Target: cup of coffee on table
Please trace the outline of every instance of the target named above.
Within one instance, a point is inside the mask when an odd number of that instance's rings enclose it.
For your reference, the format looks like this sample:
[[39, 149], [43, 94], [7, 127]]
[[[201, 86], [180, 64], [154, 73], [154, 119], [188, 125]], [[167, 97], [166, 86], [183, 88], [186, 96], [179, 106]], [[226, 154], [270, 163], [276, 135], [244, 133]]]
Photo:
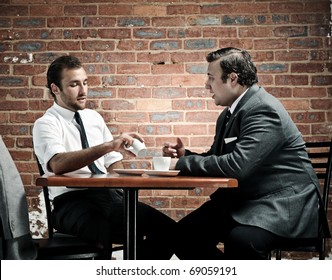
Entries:
[[153, 157], [153, 166], [154, 170], [159, 171], [168, 171], [170, 167], [171, 161], [171, 157], [167, 157], [159, 156], [157, 157]]

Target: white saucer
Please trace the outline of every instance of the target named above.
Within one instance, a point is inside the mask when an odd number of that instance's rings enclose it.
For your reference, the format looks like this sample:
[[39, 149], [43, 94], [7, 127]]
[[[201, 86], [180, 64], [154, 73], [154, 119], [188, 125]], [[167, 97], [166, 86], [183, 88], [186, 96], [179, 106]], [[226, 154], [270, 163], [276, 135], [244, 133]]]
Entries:
[[140, 176], [146, 172], [146, 170], [144, 169], [113, 169], [113, 171], [119, 174], [132, 175], [138, 175]]
[[170, 170], [166, 171], [150, 170], [145, 170], [145, 174], [146, 174], [150, 176], [164, 176], [168, 177], [173, 176], [177, 176], [180, 171], [181, 170]]

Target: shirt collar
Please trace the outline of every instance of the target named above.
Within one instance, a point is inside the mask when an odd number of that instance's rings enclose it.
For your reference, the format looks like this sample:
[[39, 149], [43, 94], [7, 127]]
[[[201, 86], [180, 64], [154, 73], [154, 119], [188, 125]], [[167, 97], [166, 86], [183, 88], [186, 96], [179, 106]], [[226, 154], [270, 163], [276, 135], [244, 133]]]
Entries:
[[250, 88], [247, 88], [233, 103], [229, 109], [231, 113], [233, 113], [236, 107], [239, 102], [243, 97], [248, 90]]
[[71, 123], [74, 117], [75, 112], [72, 111], [67, 109], [60, 106], [59, 106], [55, 101], [53, 105], [54, 108], [58, 113], [60, 115], [67, 121]]

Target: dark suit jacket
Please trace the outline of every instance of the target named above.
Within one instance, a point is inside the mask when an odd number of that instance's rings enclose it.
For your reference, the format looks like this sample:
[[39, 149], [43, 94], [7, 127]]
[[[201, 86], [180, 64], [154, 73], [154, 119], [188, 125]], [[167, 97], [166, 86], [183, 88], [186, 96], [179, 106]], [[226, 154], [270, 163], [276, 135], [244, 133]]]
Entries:
[[222, 112], [217, 121], [215, 138], [210, 150], [206, 153], [198, 154], [186, 150], [185, 156], [180, 158], [176, 166], [181, 175], [213, 176], [218, 177], [231, 177], [239, 179], [239, 187], [235, 189], [219, 189], [211, 195], [211, 199], [219, 199], [230, 212], [234, 220], [242, 224], [255, 226], [263, 228], [283, 237], [296, 238], [303, 238], [316, 237], [319, 233], [319, 220], [321, 219], [325, 235], [330, 236], [324, 211], [318, 211], [318, 206], [323, 209], [319, 188], [319, 182], [309, 160], [301, 134], [280, 102], [261, 87], [254, 85], [246, 93], [236, 107], [223, 133], [222, 125], [226, 114], [226, 109]]

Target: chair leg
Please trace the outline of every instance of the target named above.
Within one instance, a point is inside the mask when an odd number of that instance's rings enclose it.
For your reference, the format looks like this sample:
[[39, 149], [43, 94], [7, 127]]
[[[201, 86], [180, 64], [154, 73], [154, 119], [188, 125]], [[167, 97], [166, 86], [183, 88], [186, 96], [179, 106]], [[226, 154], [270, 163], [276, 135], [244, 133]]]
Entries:
[[276, 260], [281, 260], [281, 251], [282, 250], [278, 249], [276, 251]]

